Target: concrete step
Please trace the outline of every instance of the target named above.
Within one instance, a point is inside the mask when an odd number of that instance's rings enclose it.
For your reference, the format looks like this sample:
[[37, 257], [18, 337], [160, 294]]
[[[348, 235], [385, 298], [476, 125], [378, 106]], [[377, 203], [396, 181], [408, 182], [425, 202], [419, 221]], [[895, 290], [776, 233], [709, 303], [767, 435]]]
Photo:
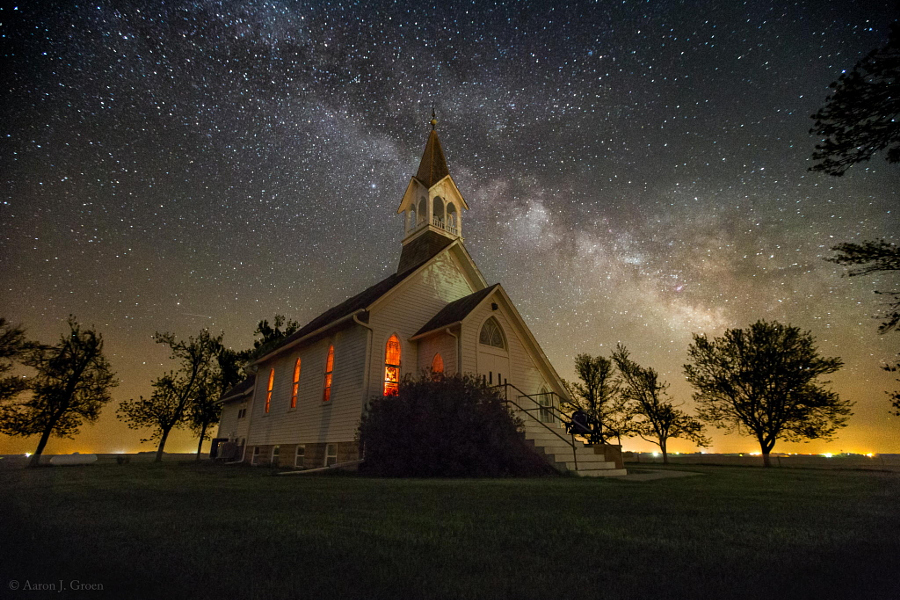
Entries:
[[627, 469], [603, 469], [601, 470], [580, 470], [576, 471], [577, 474], [584, 477], [619, 477], [627, 475]]

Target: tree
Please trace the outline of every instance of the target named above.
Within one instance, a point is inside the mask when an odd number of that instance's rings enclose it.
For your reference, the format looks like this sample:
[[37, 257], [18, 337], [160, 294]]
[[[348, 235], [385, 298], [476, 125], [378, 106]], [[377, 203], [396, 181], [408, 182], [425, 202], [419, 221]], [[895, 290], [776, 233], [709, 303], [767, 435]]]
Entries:
[[[848, 270], [848, 276], [852, 277], [882, 272], [895, 272], [900, 271], [900, 250], [897, 246], [882, 239], [877, 241], [867, 240], [859, 244], [851, 243], [842, 243], [831, 248], [837, 254], [824, 260], [845, 266], [857, 266]], [[882, 316], [885, 320], [879, 327], [879, 333], [883, 334], [896, 329], [900, 323], [900, 292], [875, 292], [889, 297], [886, 313]]]
[[[855, 266], [858, 268], [848, 270], [848, 276], [857, 276], [883, 272], [895, 272], [900, 271], [900, 248], [883, 240], [874, 241], [868, 240], [859, 244], [849, 243], [844, 243], [837, 245], [832, 248], [836, 255], [825, 259], [831, 262], [846, 266]], [[900, 292], [884, 292], [876, 291], [876, 293], [888, 296], [887, 308], [881, 318], [885, 319], [879, 327], [877, 332], [884, 334], [890, 331], [897, 331], [900, 324]], [[900, 417], [900, 390], [891, 392], [886, 392], [889, 396], [889, 400], [893, 408], [890, 413]], [[897, 372], [900, 368], [900, 361], [896, 361], [894, 365], [883, 363], [882, 368], [889, 372]]]
[[237, 384], [244, 378], [239, 365], [239, 353], [221, 346], [215, 360], [216, 368], [208, 370], [205, 377], [198, 383], [197, 391], [187, 408], [186, 413], [188, 427], [198, 436], [198, 445], [196, 460], [200, 459], [203, 442], [211, 437], [208, 433], [210, 426], [219, 421], [221, 413], [221, 405], [219, 401], [223, 394]]
[[809, 169], [841, 177], [852, 165], [869, 160], [877, 152], [886, 150], [885, 158], [890, 163], [900, 162], [900, 24], [893, 23], [888, 42], [884, 47], [874, 50], [829, 86], [835, 91], [826, 98], [826, 104], [811, 117], [816, 121], [810, 132], [823, 138], [812, 155], [813, 160], [820, 161]]
[[709, 339], [704, 335], [694, 334], [688, 353], [691, 363], [683, 367], [688, 381], [696, 390], [694, 397], [698, 404], [698, 414], [702, 420], [721, 428], [755, 436], [760, 446], [765, 466], [770, 466], [770, 454], [777, 440], [802, 441], [813, 439], [830, 439], [839, 428], [846, 426], [852, 404], [826, 388], [827, 382], [819, 383], [817, 378], [836, 372], [843, 364], [839, 358], [827, 358], [820, 356], [811, 334], [793, 326], [758, 321], [746, 329], [730, 329], [720, 338]]
[[15, 363], [20, 361], [29, 345], [24, 335], [24, 330], [19, 326], [14, 326], [0, 316], [0, 402], [4, 402], [14, 398], [27, 387], [26, 380], [22, 377], [7, 374], [13, 369]]
[[273, 325], [269, 324], [268, 320], [261, 320], [258, 324], [254, 334], [262, 337], [259, 339], [255, 339], [253, 349], [246, 351], [245, 360], [251, 361], [261, 357], [268, 353], [281, 343], [285, 339], [300, 329], [300, 324], [293, 320], [288, 320], [282, 315], [276, 314], [273, 320]]
[[358, 438], [366, 460], [360, 467], [362, 472], [383, 476], [412, 477], [486, 477], [552, 474], [552, 468], [528, 446], [519, 433], [522, 423], [510, 411], [496, 389], [491, 388], [482, 378], [469, 375], [444, 376], [428, 373], [419, 378], [405, 377], [400, 383], [398, 394], [376, 398], [360, 422]]
[[630, 416], [630, 431], [645, 440], [657, 445], [663, 455], [664, 464], [668, 463], [667, 442], [670, 438], [690, 440], [701, 446], [706, 446], [710, 443], [703, 433], [703, 426], [697, 419], [678, 409], [667, 397], [668, 384], [659, 381], [657, 372], [651, 368], [644, 368], [629, 358], [629, 351], [620, 343], [612, 356], [622, 378], [621, 394], [625, 401], [625, 412]]
[[83, 422], [95, 422], [103, 405], [111, 399], [110, 390], [118, 384], [108, 362], [104, 357], [102, 336], [93, 329], [82, 330], [75, 317], [69, 316], [67, 323], [69, 330], [57, 346], [32, 345], [21, 362], [37, 371], [28, 387], [33, 394], [26, 400], [0, 405], [0, 431], [10, 435], [40, 435], [37, 447], [30, 460], [30, 468], [39, 465], [41, 455], [51, 435], [72, 438], [78, 431]]
[[205, 329], [195, 338], [191, 337], [186, 341], [177, 341], [172, 333], [156, 333], [156, 342], [170, 346], [171, 358], [179, 362], [179, 368], [156, 379], [152, 384], [154, 390], [149, 398], [141, 397], [122, 402], [119, 407], [117, 416], [126, 422], [130, 429], [153, 428], [152, 435], [141, 442], [160, 439], [155, 460], [160, 462], [170, 430], [184, 426], [190, 404], [205, 393], [204, 388], [213, 377], [212, 371], [216, 368], [216, 359], [222, 348], [222, 335], [213, 338]]
[[564, 408], [571, 411], [580, 410], [587, 414], [590, 419], [599, 426], [598, 436], [600, 443], [606, 443], [606, 435], [603, 431], [604, 426], [611, 435], [620, 436], [620, 429], [613, 426], [618, 424], [614, 414], [619, 393], [618, 383], [615, 377], [615, 368], [612, 361], [602, 356], [592, 356], [588, 354], [577, 354], [575, 361], [575, 370], [581, 382], [566, 382], [570, 392], [571, 401], [565, 403]]

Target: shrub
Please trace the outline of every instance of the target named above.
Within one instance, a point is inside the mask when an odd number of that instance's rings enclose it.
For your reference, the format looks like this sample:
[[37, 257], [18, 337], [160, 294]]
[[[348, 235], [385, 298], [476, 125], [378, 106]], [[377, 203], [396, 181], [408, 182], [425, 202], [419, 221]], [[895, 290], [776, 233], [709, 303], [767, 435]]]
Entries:
[[425, 375], [419, 378], [406, 377], [400, 383], [398, 395], [375, 399], [361, 422], [358, 437], [366, 460], [360, 465], [360, 472], [381, 476], [404, 477], [479, 477], [534, 476], [556, 472], [528, 446], [519, 432], [522, 424], [504, 404], [500, 396], [481, 379], [470, 375], [437, 376]]

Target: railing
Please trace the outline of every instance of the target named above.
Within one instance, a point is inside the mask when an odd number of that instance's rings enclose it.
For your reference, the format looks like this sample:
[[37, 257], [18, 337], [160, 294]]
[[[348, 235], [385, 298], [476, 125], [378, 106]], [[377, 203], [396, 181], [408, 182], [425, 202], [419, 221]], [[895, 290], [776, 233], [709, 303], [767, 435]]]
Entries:
[[457, 233], [457, 228], [454, 226], [445, 222], [444, 220], [437, 217], [433, 217], [432, 221], [432, 225], [447, 231], [454, 235], [458, 234]]
[[[569, 433], [570, 439], [568, 439], [555, 428], [550, 427], [543, 419], [535, 416], [535, 412], [542, 416], [550, 415], [561, 422], [565, 422], [567, 418], [555, 404], [552, 399], [558, 395], [552, 392], [529, 395], [523, 392], [513, 384], [505, 383], [491, 387], [497, 390], [503, 388], [502, 395], [506, 403], [511, 405], [549, 431], [572, 448], [575, 470], [578, 471], [577, 448], [574, 434]], [[531, 408], [524, 408], [520, 403], [525, 399], [535, 405]], [[515, 400], [509, 399], [509, 387], [518, 393]], [[550, 404], [544, 404], [536, 400], [535, 397], [550, 398]]]

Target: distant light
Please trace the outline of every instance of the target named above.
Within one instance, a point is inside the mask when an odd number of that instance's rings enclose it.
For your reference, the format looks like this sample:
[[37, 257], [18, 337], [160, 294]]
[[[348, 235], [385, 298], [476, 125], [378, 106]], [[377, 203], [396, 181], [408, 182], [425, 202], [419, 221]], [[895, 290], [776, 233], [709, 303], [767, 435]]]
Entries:
[[27, 458], [32, 456], [32, 453], [28, 452], [26, 452], [25, 455], [26, 459]]
[[871, 458], [875, 457], [873, 453], [868, 453], [867, 452], [866, 457]]
[[831, 453], [826, 453], [822, 455], [827, 458], [832, 458], [833, 456], [833, 454]]
[[659, 455], [659, 453], [657, 452], [653, 452], [652, 455], [654, 457], [658, 457]]
[[749, 452], [750, 456], [759, 456], [762, 454], [759, 452]]

